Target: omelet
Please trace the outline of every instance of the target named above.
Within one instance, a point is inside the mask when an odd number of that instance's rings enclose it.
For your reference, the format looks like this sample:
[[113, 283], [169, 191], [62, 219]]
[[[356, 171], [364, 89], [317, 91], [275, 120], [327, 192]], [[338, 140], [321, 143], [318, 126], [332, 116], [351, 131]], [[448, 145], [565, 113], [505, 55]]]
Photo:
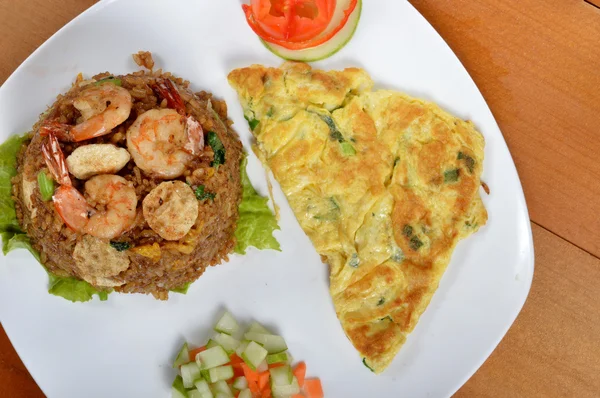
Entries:
[[391, 362], [427, 307], [449, 262], [457, 242], [475, 232], [487, 222], [487, 213], [480, 197], [481, 177], [484, 153], [484, 138], [471, 123], [450, 115], [434, 103], [423, 101], [395, 91], [373, 89], [373, 81], [363, 69], [351, 68], [340, 71], [313, 70], [308, 64], [287, 62], [277, 69], [259, 65], [233, 70], [227, 78], [237, 93], [256, 141], [254, 150], [279, 183], [297, 219], [318, 252], [330, 268], [330, 293], [340, 322], [347, 336], [363, 358], [364, 364], [376, 373], [382, 372]]

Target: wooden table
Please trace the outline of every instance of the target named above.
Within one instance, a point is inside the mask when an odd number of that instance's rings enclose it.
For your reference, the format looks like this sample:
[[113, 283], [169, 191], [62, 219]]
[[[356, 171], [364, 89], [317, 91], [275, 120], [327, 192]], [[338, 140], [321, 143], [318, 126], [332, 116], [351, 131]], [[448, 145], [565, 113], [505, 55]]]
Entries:
[[[531, 292], [523, 310], [503, 341], [483, 366], [455, 396], [464, 397], [599, 397], [600, 393], [600, 11], [600, 0], [411, 0], [412, 4], [425, 16], [454, 50], [478, 85], [496, 118], [510, 148], [523, 184], [531, 218], [536, 255], [535, 276]], [[4, 81], [32, 51], [71, 19], [93, 4], [94, 0], [0, 0], [0, 82]], [[0, 339], [0, 397], [43, 397], [43, 395], [15, 353], [2, 329]]]

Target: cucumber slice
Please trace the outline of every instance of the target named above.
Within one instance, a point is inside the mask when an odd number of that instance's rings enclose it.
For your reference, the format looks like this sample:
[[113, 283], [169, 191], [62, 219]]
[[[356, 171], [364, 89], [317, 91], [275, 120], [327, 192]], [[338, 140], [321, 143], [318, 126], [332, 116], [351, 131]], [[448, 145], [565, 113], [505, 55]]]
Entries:
[[215, 398], [234, 398], [234, 396], [233, 394], [229, 394], [221, 392], [218, 392], [215, 396]]
[[255, 342], [251, 341], [246, 348], [240, 357], [254, 370], [263, 362], [267, 355], [268, 351]]
[[209, 380], [212, 384], [222, 380], [227, 380], [234, 377], [233, 367], [230, 365], [225, 366], [220, 366], [213, 368], [209, 369]]
[[269, 369], [266, 360], [263, 360], [260, 364], [256, 369], [257, 372], [261, 373], [267, 371]]
[[211, 385], [215, 397], [220, 397], [220, 396], [233, 398], [234, 396], [229, 386], [225, 381], [221, 380]]
[[237, 322], [234, 317], [230, 313], [226, 311], [216, 324], [214, 328], [216, 331], [230, 335], [235, 334], [239, 330], [239, 326]]
[[200, 367], [194, 362], [190, 362], [190, 363], [182, 365], [180, 369], [181, 376], [183, 381], [183, 386], [187, 389], [193, 387], [196, 380], [200, 378]]
[[257, 322], [253, 322], [249, 327], [246, 333], [255, 333], [268, 334], [272, 334], [269, 330]]
[[272, 393], [274, 398], [286, 398], [300, 393], [300, 388], [297, 380], [294, 376], [291, 384], [287, 385], [272, 385]]
[[203, 398], [203, 394], [196, 390], [191, 390], [187, 392], [188, 396], [188, 398]]
[[177, 368], [185, 363], [191, 362], [189, 360], [189, 353], [188, 346], [187, 342], [185, 343], [184, 343], [177, 356], [173, 364], [173, 368]]
[[248, 384], [247, 379], [243, 376], [239, 376], [241, 377], [236, 378], [234, 382], [233, 383], [233, 388], [237, 389], [238, 390], [243, 390], [248, 388]]
[[189, 398], [186, 390], [183, 384], [183, 380], [181, 376], [178, 375], [175, 379], [172, 385], [171, 394], [172, 394], [172, 398]]
[[205, 395], [206, 395], [210, 394], [211, 398], [213, 394], [210, 389], [208, 382], [204, 379], [199, 379], [201, 380], [198, 380], [194, 383], [197, 391]]
[[250, 391], [251, 390], [246, 388], [239, 392], [238, 398], [252, 398], [252, 392]]
[[209, 340], [206, 345], [207, 348], [212, 348], [219, 345], [219, 343], [218, 343], [214, 340], [213, 339], [209, 339]]
[[225, 351], [221, 346], [215, 346], [199, 353], [198, 355], [201, 361], [203, 369], [208, 369], [223, 365], [230, 361], [229, 357]]
[[318, 46], [311, 48], [299, 50], [290, 50], [276, 44], [269, 43], [261, 39], [266, 48], [274, 54], [284, 59], [310, 62], [320, 60], [331, 56], [337, 52], [349, 42], [353, 35], [360, 19], [362, 5], [362, 1], [359, 0], [355, 8], [344, 25], [336, 35], [326, 42]]
[[282, 362], [289, 363], [288, 360], [288, 356], [287, 352], [282, 352], [280, 353], [267, 355], [266, 360], [268, 365], [269, 365]]
[[282, 366], [270, 369], [269, 370], [272, 387], [277, 386], [284, 386], [292, 384], [294, 376], [291, 367], [287, 365]]
[[273, 354], [282, 352], [287, 350], [287, 346], [283, 337], [275, 335], [258, 333], [252, 332], [247, 332], [244, 336], [247, 340], [251, 340], [260, 344], [267, 350], [269, 354]]
[[224, 348], [228, 355], [230, 355], [240, 346], [240, 342], [228, 334], [224, 333], [218, 333], [214, 335], [213, 340], [217, 343]]
[[251, 342], [248, 340], [243, 340], [235, 351], [236, 351], [236, 353], [240, 358], [247, 345]]

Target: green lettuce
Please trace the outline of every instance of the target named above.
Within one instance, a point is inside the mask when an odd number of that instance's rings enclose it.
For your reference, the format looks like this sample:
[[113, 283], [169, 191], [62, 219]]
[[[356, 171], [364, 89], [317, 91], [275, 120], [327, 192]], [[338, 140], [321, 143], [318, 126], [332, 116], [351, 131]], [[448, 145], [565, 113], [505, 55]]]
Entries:
[[16, 174], [16, 159], [18, 152], [23, 144], [29, 139], [29, 135], [26, 134], [22, 135], [15, 135], [11, 137], [0, 146], [0, 233], [11, 232], [21, 232], [16, 216], [14, 201], [11, 196], [12, 186], [11, 180]]
[[267, 205], [268, 198], [260, 196], [253, 187], [246, 172], [247, 160], [245, 155], [241, 162], [240, 168], [242, 187], [242, 200], [239, 207], [239, 218], [235, 234], [237, 241], [234, 251], [239, 254], [245, 254], [247, 247], [253, 246], [259, 249], [271, 249], [280, 251], [280, 245], [273, 235], [274, 230], [280, 229], [274, 214]]
[[[29, 250], [39, 263], [41, 255], [32, 247], [29, 237], [21, 230], [16, 217], [15, 205], [11, 195], [12, 189], [11, 179], [16, 175], [16, 157], [22, 145], [29, 139], [29, 135], [13, 135], [0, 146], [0, 235], [2, 239], [2, 249], [4, 256], [14, 249], [24, 249]], [[109, 292], [99, 291], [87, 282], [70, 277], [61, 277], [50, 272], [44, 267], [49, 277], [49, 293], [66, 299], [75, 302], [89, 301], [95, 293], [102, 300], [106, 300]]]
[[176, 288], [169, 290], [172, 292], [182, 294], [187, 294], [187, 292], [192, 282], [188, 282]]

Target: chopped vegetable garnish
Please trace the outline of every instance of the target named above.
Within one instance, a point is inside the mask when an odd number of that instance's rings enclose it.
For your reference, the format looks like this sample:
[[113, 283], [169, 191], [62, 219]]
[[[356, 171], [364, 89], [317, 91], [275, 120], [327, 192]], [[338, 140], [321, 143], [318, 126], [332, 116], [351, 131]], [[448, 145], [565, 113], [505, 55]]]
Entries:
[[213, 160], [211, 164], [212, 167], [216, 167], [220, 165], [225, 163], [225, 157], [226, 151], [221, 141], [216, 133], [210, 130], [207, 134], [207, 141], [210, 146], [213, 150], [214, 156]]
[[[240, 342], [227, 332], [239, 337], [239, 325], [230, 313], [226, 312], [213, 328], [218, 332], [205, 346], [189, 350], [186, 342], [179, 352], [173, 366], [178, 372], [172, 386], [172, 396], [178, 398], [237, 398], [324, 397], [320, 379], [306, 379], [306, 363], [300, 362], [295, 367], [291, 366], [292, 358], [282, 337], [273, 334], [263, 326], [255, 322], [250, 325], [243, 334], [247, 340]], [[226, 354], [233, 340], [238, 341], [242, 359], [237, 353]], [[267, 354], [269, 348], [282, 351], [275, 353]]]
[[120, 242], [112, 241], [111, 240], [110, 245], [118, 251], [120, 252], [129, 249], [131, 245], [127, 242]]
[[105, 78], [104, 78], [96, 82], [95, 85], [99, 85], [107, 83], [111, 83], [118, 86], [122, 86], [122, 82], [121, 79], [113, 77], [114, 76], [110, 76]]
[[416, 236], [413, 236], [410, 240], [409, 244], [411, 249], [417, 251], [422, 245], [423, 247], [423, 242]]
[[356, 155], [356, 151], [354, 147], [351, 143], [347, 142], [343, 142], [339, 145], [341, 146], [342, 153], [347, 156], [351, 156]]
[[210, 199], [211, 201], [215, 199], [216, 194], [211, 192], [206, 191], [204, 185], [199, 185], [195, 190], [195, 195], [198, 200], [203, 200]]
[[453, 170], [448, 170], [444, 172], [444, 182], [447, 183], [457, 182], [459, 177], [459, 169], [451, 169]]
[[247, 121], [251, 130], [253, 131], [259, 123], [259, 121], [253, 118], [251, 119], [246, 116], [243, 117], [247, 120]]
[[54, 184], [54, 180], [48, 175], [43, 171], [39, 171], [37, 178], [38, 184], [42, 200], [47, 201], [51, 200], [54, 193], [55, 186]]

